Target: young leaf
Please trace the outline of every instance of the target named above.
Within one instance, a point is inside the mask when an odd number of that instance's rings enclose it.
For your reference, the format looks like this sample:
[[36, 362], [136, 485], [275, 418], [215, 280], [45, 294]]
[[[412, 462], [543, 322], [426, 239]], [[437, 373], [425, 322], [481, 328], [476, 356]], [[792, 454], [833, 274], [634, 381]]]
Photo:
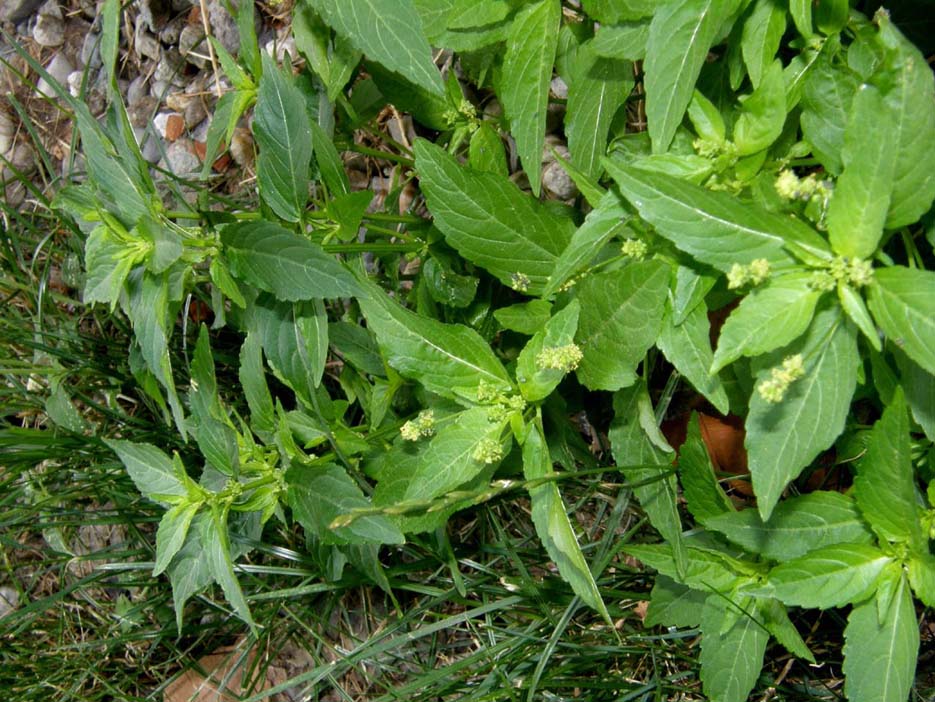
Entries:
[[523, 193], [505, 177], [467, 170], [442, 149], [424, 140], [415, 142], [416, 167], [420, 175], [420, 184], [437, 227], [445, 234], [446, 240], [468, 260], [484, 268], [507, 285], [535, 295], [540, 293], [553, 270], [558, 257], [570, 240], [574, 226], [571, 220], [555, 215], [528, 195]]
[[192, 520], [200, 507], [200, 503], [183, 502], [174, 506], [165, 513], [160, 521], [156, 538], [156, 559], [153, 571], [154, 577], [166, 570], [172, 560], [182, 547], [187, 537]]
[[504, 177], [509, 177], [509, 169], [506, 159], [506, 155], [500, 135], [496, 129], [488, 122], [484, 120], [473, 134], [469, 146], [469, 165], [473, 170], [490, 173]]
[[775, 509], [768, 522], [764, 522], [756, 509], [745, 509], [739, 512], [725, 511], [706, 520], [705, 527], [721, 534], [746, 550], [780, 562], [791, 560], [816, 549], [840, 543], [855, 544], [869, 544], [875, 539], [852, 499], [840, 493], [819, 491], [785, 499]]
[[888, 338], [930, 374], [935, 375], [935, 272], [897, 266], [874, 270], [874, 282], [869, 286], [868, 305], [876, 321]]
[[874, 546], [854, 543], [842, 543], [813, 550], [800, 557], [782, 563], [771, 570], [768, 577], [768, 584], [760, 594], [776, 597], [787, 605], [825, 609], [862, 601], [873, 593], [877, 585], [877, 578], [892, 559]]
[[686, 439], [679, 451], [678, 468], [688, 509], [698, 521], [705, 524], [723, 514], [733, 514], [735, 509], [730, 500], [718, 483], [714, 471], [707, 449], [703, 441], [697, 413], [692, 413], [687, 430]]
[[888, 617], [880, 621], [876, 599], [870, 599], [854, 607], [849, 616], [845, 634], [844, 657], [845, 693], [851, 702], [906, 702], [913, 684], [919, 647], [919, 636], [915, 611], [907, 582], [902, 578]]
[[908, 565], [908, 578], [916, 597], [928, 607], [935, 607], [935, 556], [927, 553], [922, 553], [913, 556]]
[[927, 372], [901, 352], [894, 353], [900, 374], [907, 401], [913, 418], [922, 428], [927, 437], [935, 442], [935, 375]]
[[436, 432], [426, 450], [422, 454], [405, 492], [404, 500], [430, 500], [445, 494], [467, 483], [482, 472], [487, 466], [499, 463], [494, 450], [484, 457], [478, 452], [493, 444], [499, 446], [501, 455], [503, 443], [501, 437], [505, 424], [501, 421], [491, 421], [489, 407], [476, 407], [461, 412]]
[[802, 111], [800, 120], [803, 136], [812, 145], [814, 153], [826, 170], [835, 175], [842, 171], [841, 153], [844, 147], [844, 134], [851, 110], [851, 105], [858, 86], [858, 81], [851, 72], [843, 70], [833, 65], [827, 52], [823, 52], [803, 81]]
[[784, 84], [782, 63], [777, 59], [770, 66], [763, 75], [759, 86], [748, 96], [742, 99], [742, 108], [733, 129], [733, 138], [740, 156], [753, 154], [768, 148], [782, 133], [786, 115], [786, 93]]
[[248, 333], [240, 351], [240, 364], [238, 378], [250, 411], [251, 426], [257, 432], [270, 433], [274, 432], [276, 427], [275, 412], [272, 399], [266, 379], [263, 367], [261, 337], [255, 333]]
[[880, 337], [863, 297], [851, 286], [844, 281], [839, 281], [837, 287], [838, 298], [842, 308], [848, 317], [858, 328], [875, 351], [879, 352], [883, 349]]
[[744, 264], [763, 257], [779, 267], [791, 263], [790, 251], [807, 262], [820, 262], [829, 259], [829, 246], [815, 230], [797, 219], [767, 211], [752, 203], [742, 203], [729, 193], [712, 191], [666, 175], [625, 168], [615, 161], [605, 159], [605, 168], [618, 184], [622, 193], [637, 209], [642, 217], [655, 227], [657, 232], [700, 261], [726, 272], [736, 263]]
[[351, 191], [349, 179], [345, 170], [344, 164], [339, 153], [326, 132], [316, 121], [310, 121], [309, 126], [311, 131], [314, 155], [323, 181], [333, 196], [348, 195]]
[[759, 600], [758, 609], [763, 619], [764, 625], [769, 632], [784, 648], [795, 656], [813, 663], [816, 662], [814, 656], [790, 619], [785, 606], [777, 600], [771, 598]]
[[696, 88], [688, 108], [688, 116], [697, 135], [703, 139], [719, 145], [726, 140], [726, 127], [722, 116], [718, 108]]
[[234, 429], [226, 423], [209, 416], [204, 417], [193, 417], [192, 432], [200, 450], [206, 461], [207, 465], [229, 476], [235, 475], [239, 467], [239, 455], [237, 439], [237, 435]]
[[772, 63], [780, 45], [781, 40], [786, 28], [786, 11], [782, 4], [776, 0], [757, 0], [744, 23], [741, 38], [741, 48], [744, 62], [754, 88], [758, 88], [763, 77]]
[[914, 474], [910, 454], [909, 422], [905, 398], [901, 388], [897, 387], [892, 400], [880, 419], [872, 429], [865, 454], [858, 464], [858, 472], [854, 481], [855, 497], [862, 513], [873, 528], [882, 538], [890, 541], [907, 542], [915, 549], [927, 548], [927, 540], [923, 535], [919, 518]]
[[644, 62], [647, 118], [653, 153], [666, 152], [691, 100], [692, 94], [709, 50], [724, 22], [734, 11], [738, 3], [734, 0], [690, 0], [686, 2], [670, 2], [662, 5], [655, 12], [651, 21]]
[[696, 627], [700, 625], [702, 609], [709, 593], [687, 587], [664, 575], [657, 575], [651, 592], [650, 601], [643, 624], [647, 627], [651, 627], [659, 625], [681, 627]]
[[[750, 471], [761, 517], [768, 519], [787, 483], [798, 475], [804, 467], [822, 451], [829, 447], [842, 432], [856, 385], [859, 360], [855, 335], [835, 307], [817, 313], [808, 333], [791, 347], [771, 355], [772, 367], [779, 367], [784, 356], [800, 354], [804, 357], [804, 375], [789, 386], [783, 399], [777, 403], [769, 402], [756, 390], [751, 397], [745, 444], [748, 451]], [[758, 385], [770, 377], [771, 367], [758, 374]]]
[[493, 315], [503, 328], [523, 334], [531, 336], [535, 334], [544, 327], [551, 317], [552, 309], [552, 303], [538, 299], [523, 303], [519, 303], [494, 310]]
[[104, 439], [105, 443], [117, 454], [137, 488], [147, 497], [164, 504], [178, 504], [188, 496], [187, 478], [180, 463], [175, 462], [155, 446], [114, 439]]
[[313, 144], [304, 98], [291, 79], [282, 73], [268, 54], [262, 53], [263, 73], [259, 85], [253, 127], [258, 146], [257, 175], [260, 194], [275, 213], [285, 221], [296, 222], [302, 218], [309, 194], [309, 173]]
[[307, 58], [309, 65], [325, 86], [329, 101], [336, 102], [360, 60], [361, 55], [344, 35], [337, 35], [332, 42], [331, 32], [309, 3], [301, 2], [294, 6], [292, 18], [292, 28], [297, 49]]
[[517, 360], [516, 377], [522, 394], [527, 402], [538, 402], [545, 399], [558, 385], [571, 368], [560, 368], [547, 365], [543, 366], [540, 362], [540, 354], [556, 348], [568, 348], [572, 345], [579, 318], [580, 306], [577, 298], [555, 315], [545, 324], [542, 330], [538, 331], [522, 350]]
[[178, 630], [182, 631], [182, 622], [185, 605], [189, 598], [202, 590], [212, 582], [212, 577], [207, 560], [204, 556], [202, 544], [205, 538], [205, 532], [211, 519], [210, 510], [202, 510], [196, 514], [191, 523], [184, 544], [169, 564], [166, 571], [172, 587], [173, 602]]
[[679, 372], [722, 413], [726, 414], [729, 410], [729, 401], [725, 390], [718, 375], [709, 372], [714, 359], [710, 339], [710, 325], [707, 314], [707, 307], [702, 303], [694, 307], [690, 313], [677, 325], [673, 323], [671, 310], [667, 309], [656, 345]]
[[[554, 482], [548, 482], [529, 489], [532, 508], [532, 518], [538, 535], [549, 555], [556, 564], [562, 577], [569, 583], [576, 594], [589, 606], [599, 612], [607, 622], [610, 618], [586, 559], [582, 553], [559, 491]], [[523, 459], [524, 475], [527, 480], [535, 480], [553, 474], [552, 463], [540, 421], [536, 421], [528, 433], [523, 448]]]
[[255, 623], [234, 571], [227, 520], [227, 507], [213, 506], [208, 514], [202, 535], [203, 557], [213, 578], [221, 587], [227, 600], [241, 619], [249, 625], [251, 629], [255, 629]]
[[600, 177], [602, 169], [600, 159], [606, 152], [608, 131], [617, 111], [624, 103], [633, 86], [632, 66], [626, 62], [602, 57], [596, 54], [591, 42], [586, 42], [577, 52], [574, 71], [569, 85], [565, 127], [572, 163], [588, 176], [596, 179]]
[[261, 289], [275, 294], [278, 299], [290, 301], [329, 298], [349, 297], [357, 294], [358, 288], [353, 277], [347, 269], [318, 245], [271, 222], [252, 221], [229, 225], [222, 230], [221, 238], [231, 271], [235, 276]]
[[313, 467], [296, 465], [289, 469], [286, 475], [287, 490], [286, 499], [294, 514], [296, 520], [310, 533], [329, 544], [354, 543], [395, 544], [403, 543], [405, 539], [399, 530], [387, 517], [380, 515], [363, 516], [353, 520], [349, 525], [337, 528], [330, 526], [336, 518], [357, 509], [371, 507], [370, 503], [359, 487], [343, 468], [334, 464]]
[[865, 84], [859, 88], [851, 106], [850, 115], [844, 135], [843, 171], [837, 181], [827, 212], [827, 223], [830, 241], [836, 253], [849, 258], [871, 258], [883, 234], [883, 228], [890, 202], [896, 161], [892, 140], [892, 126], [890, 121], [882, 118], [886, 113], [882, 96], [874, 86]]
[[[702, 610], [701, 625], [702, 636], [700, 661], [703, 692], [713, 702], [745, 702], [753, 688], [761, 671], [769, 633], [755, 617], [759, 614], [758, 609], [749, 597], [737, 603], [723, 601], [720, 595], [715, 594], [708, 597]], [[736, 617], [734, 623], [725, 629], [725, 616]], [[740, 606], [744, 610], [738, 617], [729, 609]]]
[[539, 0], [522, 8], [515, 18], [507, 36], [507, 45], [503, 63], [501, 84], [498, 92], [513, 134], [522, 165], [527, 175], [534, 194], [538, 196], [540, 189], [542, 154], [544, 144], [549, 88], [552, 77], [558, 38], [558, 29], [561, 18], [561, 5], [559, 0]]
[[581, 313], [576, 340], [584, 355], [577, 371], [578, 379], [589, 389], [615, 390], [631, 385], [636, 379], [635, 369], [658, 335], [664, 309], [670, 267], [659, 261], [648, 260], [631, 264], [623, 268], [590, 276], [578, 285], [578, 298], [581, 304]]
[[93, 229], [86, 239], [84, 255], [86, 274], [83, 296], [84, 303], [88, 305], [98, 302], [108, 304], [114, 310], [125, 282], [134, 264], [134, 259], [128, 254], [126, 245], [113, 234], [110, 228], [104, 225], [99, 225]]
[[369, 329], [374, 333], [389, 365], [405, 377], [416, 380], [431, 392], [463, 402], [467, 398], [472, 402], [482, 381], [505, 391], [512, 387], [509, 377], [487, 342], [474, 330], [461, 325], [450, 325], [418, 315], [402, 307], [379, 290], [375, 289], [360, 299], [361, 308], [367, 320]]
[[812, 0], [790, 0], [790, 11], [796, 28], [803, 37], [808, 38], [812, 37], [814, 33], [812, 26]]
[[685, 550], [685, 563], [680, 573], [676, 566], [676, 560], [669, 544], [641, 544], [626, 546], [623, 551], [662, 574], [695, 589], [707, 592], [715, 591], [723, 595], [731, 592], [736, 588], [749, 582], [751, 577], [736, 572], [731, 566], [733, 559], [717, 552], [688, 546]]
[[886, 108], [885, 125], [891, 133], [895, 155], [894, 178], [892, 185], [890, 207], [884, 227], [891, 229], [911, 224], [929, 210], [935, 197], [935, 172], [926, 166], [935, 159], [935, 111], [931, 108], [935, 96], [935, 81], [924, 57], [917, 47], [899, 32], [887, 15], [879, 17], [879, 40], [886, 49], [885, 70], [879, 78]]
[[791, 343], [805, 332], [812, 320], [816, 306], [823, 293], [810, 287], [811, 273], [804, 272], [785, 275], [771, 279], [766, 285], [756, 288], [740, 302], [739, 306], [730, 314], [721, 331], [710, 372], [715, 373], [742, 356], [757, 356]]
[[421, 19], [413, 6], [412, 0], [310, 0], [313, 6], [333, 28], [371, 58], [429, 92], [444, 96], [444, 86], [439, 73], [433, 62], [431, 49], [423, 32]]

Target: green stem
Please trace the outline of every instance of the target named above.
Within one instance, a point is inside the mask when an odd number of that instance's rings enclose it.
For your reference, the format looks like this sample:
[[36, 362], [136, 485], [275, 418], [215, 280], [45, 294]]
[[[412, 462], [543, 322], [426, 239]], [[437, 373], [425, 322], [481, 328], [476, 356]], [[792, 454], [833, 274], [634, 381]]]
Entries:
[[424, 244], [420, 242], [418, 243], [402, 243], [398, 244], [386, 243], [340, 244], [329, 244], [322, 247], [325, 251], [331, 253], [372, 253], [376, 254], [387, 253], [397, 253], [416, 252], [422, 250]]
[[349, 146], [348, 150], [354, 152], [380, 159], [392, 161], [408, 167], [414, 166], [414, 160], [400, 155], [359, 145]]

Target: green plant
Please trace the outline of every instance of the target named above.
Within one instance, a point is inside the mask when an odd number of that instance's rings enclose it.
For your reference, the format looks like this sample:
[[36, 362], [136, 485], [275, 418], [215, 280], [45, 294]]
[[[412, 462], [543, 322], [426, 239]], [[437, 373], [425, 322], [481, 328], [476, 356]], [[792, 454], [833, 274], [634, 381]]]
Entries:
[[[908, 699], [918, 642], [913, 596], [935, 607], [931, 488], [935, 406], [935, 293], [931, 216], [935, 178], [925, 166], [935, 154], [935, 81], [922, 55], [880, 10], [871, 21], [844, 2], [697, 0], [670, 3], [586, 1], [564, 8], [559, 1], [311, 0], [296, 7], [295, 40], [310, 69], [296, 77], [257, 51], [249, 3], [242, 3], [240, 63], [218, 50], [234, 90], [223, 98], [208, 141], [213, 156], [254, 102], [259, 207], [251, 211], [168, 210], [140, 155], [117, 99], [103, 127], [71, 99], [87, 160], [88, 180], [61, 191], [56, 202], [86, 232], [84, 301], [119, 306], [135, 330], [130, 362], [135, 378], [202, 458], [170, 456], [150, 444], [109, 440], [141, 492], [167, 507], [156, 536], [155, 572], [169, 574], [179, 624], [188, 598], [215, 581], [242, 620], [253, 623], [234, 565], [271, 519], [299, 522], [324, 573], [340, 574], [348, 562], [389, 590], [378, 548], [424, 532], [439, 535], [452, 513], [515, 489], [527, 490], [536, 533], [576, 595], [609, 622], [596, 580], [607, 561], [585, 557], [558, 485], [598, 464], [567, 417], [583, 412], [607, 433], [616, 464], [665, 544], [617, 545], [659, 571], [648, 621], [702, 628], [701, 677], [707, 697], [726, 702], [745, 699], [757, 680], [769, 636], [806, 661], [812, 656], [784, 608], [853, 606], [845, 636], [846, 693], [851, 701]], [[682, 377], [711, 408], [743, 417], [755, 507], [737, 511], [717, 481], [695, 423], [678, 458], [660, 428]], [[239, 385], [218, 382], [208, 329], [200, 329], [182, 398], [170, 350], [177, 315], [189, 295], [210, 302], [216, 327], [240, 334]], [[571, 158], [559, 160], [582, 193], [577, 206], [539, 199], [551, 80], [556, 71], [568, 86], [564, 127]], [[405, 184], [416, 177], [431, 219], [412, 207], [370, 214], [371, 194], [352, 191], [339, 154], [350, 149], [397, 164], [386, 205], [399, 206]], [[411, 114], [424, 134], [411, 145], [379, 137], [389, 150], [362, 149], [352, 140], [355, 130], [374, 136], [374, 116], [387, 102]], [[848, 466], [857, 458], [852, 490], [796, 493], [821, 462]], [[532, 194], [511, 182], [502, 133], [510, 130]], [[104, 55], [115, 65], [119, 5], [109, 2]], [[453, 50], [444, 79], [433, 62], [430, 45]], [[678, 501], [680, 485], [697, 528], [684, 532]], [[728, 315], [712, 349], [710, 312]], [[478, 109], [495, 96], [504, 111]]]

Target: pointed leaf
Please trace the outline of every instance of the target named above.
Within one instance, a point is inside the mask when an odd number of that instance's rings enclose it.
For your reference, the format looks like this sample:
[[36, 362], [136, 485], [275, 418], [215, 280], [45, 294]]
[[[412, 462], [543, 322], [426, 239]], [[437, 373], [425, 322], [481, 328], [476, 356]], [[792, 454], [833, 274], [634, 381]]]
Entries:
[[785, 32], [787, 19], [785, 9], [781, 3], [776, 0], [756, 0], [753, 9], [745, 21], [741, 36], [741, 46], [743, 58], [752, 83], [755, 88], [759, 86], [762, 79], [777, 53], [782, 37]]
[[698, 414], [693, 412], [688, 425], [686, 439], [679, 451], [678, 468], [688, 509], [697, 520], [706, 525], [712, 520], [716, 521], [718, 516], [726, 513], [733, 514], [735, 509], [729, 498], [718, 483], [707, 449], [702, 437]]
[[694, 307], [678, 326], [673, 323], [671, 310], [667, 310], [656, 344], [673, 366], [702, 394], [722, 413], [727, 414], [729, 410], [729, 401], [725, 390], [718, 375], [710, 372], [714, 357], [711, 347], [709, 322], [706, 307], [703, 303]]
[[211, 509], [202, 534], [203, 557], [213, 578], [220, 586], [228, 602], [234, 609], [237, 615], [253, 629], [255, 625], [240, 584], [234, 572], [234, 566], [231, 553], [226, 510], [218, 506]]
[[750, 155], [766, 149], [776, 141], [782, 133], [786, 115], [786, 94], [783, 75], [782, 63], [777, 58], [764, 73], [760, 84], [752, 94], [742, 99], [742, 108], [733, 129], [733, 138], [738, 150], [739, 155]]
[[154, 577], [166, 570], [172, 560], [182, 547], [187, 537], [192, 520], [201, 506], [197, 503], [182, 503], [173, 507], [165, 513], [160, 521], [156, 538], [156, 559], [153, 571]]
[[522, 350], [517, 360], [516, 377], [523, 396], [527, 402], [538, 402], [545, 399], [558, 385], [566, 374], [564, 370], [539, 366], [538, 357], [544, 350], [572, 345], [578, 323], [580, 308], [579, 300], [573, 300], [570, 304], [552, 317], [545, 325], [542, 330], [538, 331]]
[[275, 413], [271, 394], [264, 374], [262, 355], [262, 344], [260, 336], [255, 333], [248, 333], [241, 349], [238, 378], [250, 411], [251, 427], [258, 432], [273, 432], [276, 426]]
[[712, 702], [745, 702], [757, 681], [762, 666], [769, 634], [762, 624], [753, 618], [759, 614], [751, 600], [747, 599], [738, 604], [745, 610], [725, 631], [725, 616], [735, 616], [728, 609], [735, 605], [724, 601], [717, 595], [710, 595], [702, 609], [701, 628], [702, 632], [700, 661], [703, 691]]
[[928, 607], [935, 607], [935, 556], [923, 553], [915, 556], [908, 563], [908, 578], [916, 597]]
[[876, 321], [891, 342], [897, 345], [913, 360], [929, 373], [935, 375], [935, 272], [897, 266], [875, 270], [874, 281], [869, 287], [868, 305]]
[[650, 603], [643, 624], [647, 627], [662, 625], [668, 627], [672, 626], [689, 628], [699, 626], [701, 622], [701, 611], [709, 593], [687, 587], [664, 575], [657, 575], [651, 592]]
[[850, 71], [841, 70], [832, 65], [829, 54], [822, 53], [804, 79], [803, 87], [801, 125], [803, 136], [812, 146], [815, 154], [824, 167], [833, 175], [840, 174], [842, 167], [841, 153], [844, 148], [844, 136], [854, 96], [859, 83]]
[[105, 443], [117, 454], [137, 488], [146, 496], [161, 503], [177, 503], [188, 496], [188, 491], [186, 477], [181, 469], [181, 464], [174, 461], [155, 446], [114, 439], [105, 439]]

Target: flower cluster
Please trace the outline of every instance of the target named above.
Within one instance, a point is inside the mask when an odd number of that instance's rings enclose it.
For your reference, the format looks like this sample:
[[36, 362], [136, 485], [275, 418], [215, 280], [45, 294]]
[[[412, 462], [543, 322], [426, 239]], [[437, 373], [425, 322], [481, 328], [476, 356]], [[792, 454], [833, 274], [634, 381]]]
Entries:
[[525, 274], [520, 272], [516, 272], [511, 275], [510, 285], [513, 289], [519, 292], [526, 292], [530, 284], [530, 278]]
[[478, 443], [471, 457], [476, 461], [485, 464], [492, 464], [500, 461], [503, 457], [503, 451], [501, 443], [495, 439], [485, 438]]
[[417, 441], [423, 437], [431, 436], [435, 431], [434, 427], [435, 419], [433, 410], [422, 410], [415, 419], [407, 421], [400, 429], [400, 433], [403, 438], [408, 441]]
[[781, 366], [771, 370], [769, 378], [758, 385], [757, 391], [764, 400], [771, 403], [778, 403], [782, 401], [789, 386], [805, 374], [803, 357], [801, 353], [785, 358]]
[[814, 174], [810, 174], [804, 178], [799, 178], [792, 170], [784, 169], [779, 174], [774, 184], [777, 193], [785, 200], [799, 200], [808, 201], [815, 197], [826, 198], [830, 195], [831, 189], [829, 181], [818, 179]]
[[734, 263], [727, 275], [728, 289], [734, 289], [739, 288], [749, 284], [754, 286], [759, 285], [768, 279], [770, 272], [770, 265], [768, 260], [764, 259], [754, 259], [749, 265], [745, 265]]
[[644, 241], [632, 238], [628, 238], [622, 243], [621, 250], [623, 255], [638, 260], [644, 259], [648, 253], [648, 246]]
[[858, 288], [863, 287], [871, 283], [873, 279], [873, 270], [871, 262], [863, 259], [842, 257], [835, 257], [827, 269], [815, 271], [812, 276], [809, 284], [814, 290], [827, 291], [833, 290], [840, 283], [848, 284]]
[[545, 348], [537, 354], [535, 361], [538, 368], [545, 370], [557, 370], [567, 373], [576, 369], [584, 356], [581, 350], [576, 344], [573, 343], [562, 346]]

